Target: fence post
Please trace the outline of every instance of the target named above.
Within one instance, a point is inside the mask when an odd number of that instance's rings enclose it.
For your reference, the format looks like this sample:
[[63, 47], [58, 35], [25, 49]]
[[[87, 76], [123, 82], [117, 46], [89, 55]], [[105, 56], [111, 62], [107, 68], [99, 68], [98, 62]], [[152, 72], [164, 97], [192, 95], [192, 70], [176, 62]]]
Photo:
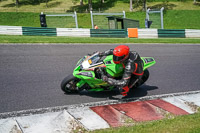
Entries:
[[161, 13], [161, 28], [164, 29], [163, 18], [163, 13], [164, 7], [162, 7], [160, 11]]
[[150, 9], [148, 9], [147, 8], [146, 13], [145, 26], [145, 28], [149, 28], [148, 24], [149, 18], [149, 13]]
[[149, 22], [149, 13], [150, 9], [147, 9], [146, 12], [146, 18]]
[[75, 19], [76, 28], [78, 28], [78, 24], [77, 15], [76, 11], [74, 11], [74, 15]]
[[92, 29], [94, 29], [93, 16], [92, 11], [90, 11], [91, 17], [91, 19]]
[[123, 18], [126, 18], [125, 11], [123, 11]]

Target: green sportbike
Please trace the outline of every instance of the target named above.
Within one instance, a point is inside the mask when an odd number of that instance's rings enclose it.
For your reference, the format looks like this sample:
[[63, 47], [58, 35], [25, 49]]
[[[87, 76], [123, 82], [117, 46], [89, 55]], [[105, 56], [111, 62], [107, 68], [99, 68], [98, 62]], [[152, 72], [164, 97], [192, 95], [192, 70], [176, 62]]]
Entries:
[[[122, 77], [124, 70], [124, 69], [122, 64], [115, 64], [113, 61], [113, 55], [110, 55], [102, 58], [99, 56], [99, 52], [93, 53], [95, 54], [85, 56], [78, 61], [74, 70], [73, 69], [73, 74], [71, 74], [64, 78], [61, 83], [61, 88], [66, 94], [75, 93], [82, 91], [83, 90], [94, 91], [98, 92], [99, 91], [110, 91], [117, 87], [115, 87], [109, 84], [101, 79], [101, 76], [102, 68], [104, 68], [103, 71], [106, 76], [114, 78], [117, 79], [123, 78]], [[149, 72], [147, 68], [148, 68], [152, 66], [157, 62], [151, 57], [141, 57], [142, 60], [144, 65], [143, 67], [144, 73], [142, 77], [132, 88], [136, 88], [140, 86], [146, 82], [149, 77]]]

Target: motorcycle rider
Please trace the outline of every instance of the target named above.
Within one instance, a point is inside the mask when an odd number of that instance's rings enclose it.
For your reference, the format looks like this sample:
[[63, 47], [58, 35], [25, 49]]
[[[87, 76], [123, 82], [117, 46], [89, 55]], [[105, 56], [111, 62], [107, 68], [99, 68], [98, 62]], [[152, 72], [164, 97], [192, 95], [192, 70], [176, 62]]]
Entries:
[[127, 96], [127, 94], [129, 91], [129, 89], [133, 87], [141, 78], [144, 73], [143, 68], [143, 63], [138, 53], [134, 51], [130, 51], [128, 46], [124, 45], [120, 45], [116, 47], [116, 48], [108, 50], [104, 52], [99, 52], [100, 56], [104, 56], [113, 55], [113, 62], [116, 64], [122, 64], [124, 68], [124, 72], [122, 77], [123, 78], [119, 80], [111, 78], [110, 78], [103, 73], [103, 71], [101, 71], [102, 76], [102, 80], [109, 83], [111, 85], [118, 86], [120, 89], [121, 93], [123, 96]]

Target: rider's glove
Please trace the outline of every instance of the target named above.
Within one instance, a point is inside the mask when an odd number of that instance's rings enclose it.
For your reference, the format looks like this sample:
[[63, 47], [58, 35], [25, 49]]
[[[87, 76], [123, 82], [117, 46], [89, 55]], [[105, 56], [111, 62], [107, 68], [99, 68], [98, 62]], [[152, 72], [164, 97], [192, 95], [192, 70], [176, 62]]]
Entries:
[[103, 72], [105, 68], [100, 67], [99, 70], [99, 71], [101, 75], [101, 79], [106, 82], [108, 81], [108, 77], [103, 73], [105, 72]]
[[104, 56], [102, 52], [99, 52], [99, 56], [102, 57]]
[[98, 53], [100, 52], [96, 51], [91, 54], [87, 54], [90, 56], [98, 52]]

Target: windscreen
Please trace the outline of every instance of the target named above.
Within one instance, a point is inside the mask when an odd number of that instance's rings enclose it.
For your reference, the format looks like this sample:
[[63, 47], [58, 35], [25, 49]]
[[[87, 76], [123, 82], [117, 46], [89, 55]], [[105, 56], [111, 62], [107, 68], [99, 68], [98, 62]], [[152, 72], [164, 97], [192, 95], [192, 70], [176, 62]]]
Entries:
[[88, 61], [90, 65], [96, 64], [99, 60], [100, 59], [99, 55], [95, 55], [88, 60]]

